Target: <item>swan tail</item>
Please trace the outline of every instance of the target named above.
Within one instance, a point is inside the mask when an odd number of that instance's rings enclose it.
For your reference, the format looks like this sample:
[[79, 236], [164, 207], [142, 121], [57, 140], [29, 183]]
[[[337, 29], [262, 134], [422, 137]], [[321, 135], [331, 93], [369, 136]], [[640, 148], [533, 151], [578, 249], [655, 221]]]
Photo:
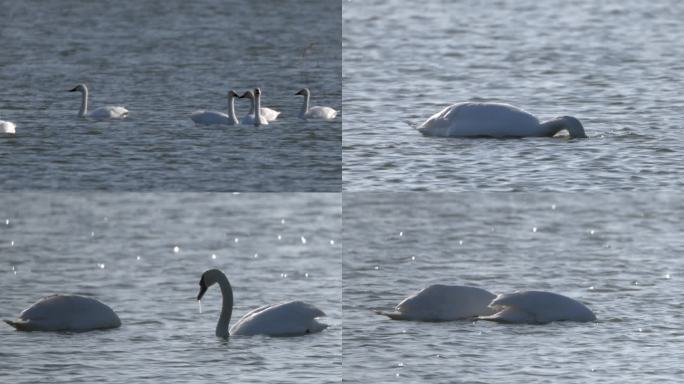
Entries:
[[405, 315], [400, 312], [387, 312], [379, 310], [375, 310], [374, 312], [379, 315], [386, 316], [393, 320], [406, 320]]
[[18, 330], [23, 331], [29, 330], [26, 323], [24, 322], [18, 321], [14, 321], [3, 319], [4, 322]]

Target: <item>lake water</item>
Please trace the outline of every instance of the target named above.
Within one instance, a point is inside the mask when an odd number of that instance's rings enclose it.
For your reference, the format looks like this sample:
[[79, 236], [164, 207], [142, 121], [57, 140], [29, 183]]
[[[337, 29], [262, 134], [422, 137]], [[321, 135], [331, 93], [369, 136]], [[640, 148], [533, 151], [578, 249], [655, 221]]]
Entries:
[[[29, 1], [1, 1], [2, 21], [0, 28], [0, 119], [16, 122], [17, 132], [14, 137], [0, 136], [0, 189], [175, 191], [295, 191], [338, 192], [341, 187], [341, 116], [334, 122], [303, 122], [297, 118], [303, 97], [293, 95], [304, 86], [311, 88], [313, 104], [341, 108], [341, 4], [337, 1], [266, 0], [262, 1], [119, 1], [114, 4], [73, 0], [55, 2]], [[227, 92], [232, 87], [240, 92], [259, 86], [263, 90], [262, 105], [281, 111], [281, 118], [266, 127], [196, 127], [188, 115], [198, 109], [227, 111]], [[90, 87], [89, 108], [121, 104], [130, 110], [129, 120], [93, 123], [77, 118], [81, 94], [65, 92], [81, 82]], [[239, 100], [236, 108], [240, 117], [248, 113], [249, 101]]]
[[[680, 382], [684, 371], [681, 366], [684, 337], [681, 322], [684, 268], [681, 218], [684, 214], [684, 201], [679, 194], [636, 195], [623, 193], [606, 195], [552, 194], [413, 194], [360, 193], [344, 195], [344, 226], [343, 287], [344, 335], [343, 363], [345, 379], [351, 382], [510, 383], [609, 383]], [[390, 320], [373, 313], [374, 309], [390, 310], [408, 295], [434, 283], [472, 285], [500, 293], [523, 289], [546, 290], [564, 294], [586, 303], [596, 314], [598, 323], [553, 323], [546, 325], [508, 325], [486, 322], [427, 323]]]
[[[678, 1], [647, 2], [636, 0], [590, 1], [498, 1], [487, 3], [471, 0], [457, 2], [430, 0], [413, 7], [400, 0], [344, 1], [343, 6], [343, 99], [344, 110], [343, 171], [344, 189], [351, 191], [376, 190], [413, 190], [458, 191], [476, 189], [494, 191], [542, 191], [680, 189], [684, 184], [684, 143], [681, 137], [684, 114], [684, 45], [680, 44], [684, 31], [684, 9]], [[449, 104], [471, 100], [506, 102], [524, 108], [543, 120], [561, 115], [572, 115], [582, 120], [589, 138], [580, 140], [538, 138], [514, 140], [425, 138], [413, 128]]]
[[[337, 383], [341, 375], [341, 328], [340, 197], [336, 194], [81, 194], [29, 193], [22, 196], [5, 194], [0, 200], [0, 319], [11, 319], [40, 298], [51, 293], [72, 293], [96, 297], [111, 306], [123, 321], [120, 329], [72, 334], [17, 331], [3, 323], [0, 327], [0, 378], [6, 383], [78, 383], [106, 382], [111, 383], [166, 382], [182, 383], [229, 382], [252, 383]], [[264, 304], [300, 299], [321, 308], [328, 315], [320, 320], [330, 326], [321, 333], [299, 337], [234, 337], [224, 341], [213, 335], [220, 310], [220, 290], [212, 286], [202, 300], [203, 313], [199, 313], [196, 299], [203, 270], [221, 268], [231, 281], [235, 296], [234, 322], [249, 310]]]

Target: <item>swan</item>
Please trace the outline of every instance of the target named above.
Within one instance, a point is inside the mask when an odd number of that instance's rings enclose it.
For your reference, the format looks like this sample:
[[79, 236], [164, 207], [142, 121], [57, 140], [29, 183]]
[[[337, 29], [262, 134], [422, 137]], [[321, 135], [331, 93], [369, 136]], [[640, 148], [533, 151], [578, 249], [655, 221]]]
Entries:
[[326, 316], [324, 312], [313, 306], [300, 301], [293, 301], [276, 304], [266, 305], [254, 309], [246, 314], [236, 323], [229, 330], [228, 326], [231, 318], [233, 306], [233, 291], [228, 279], [222, 271], [215, 269], [204, 271], [199, 284], [201, 288], [196, 300], [200, 301], [208, 288], [214, 284], [218, 284], [221, 290], [223, 303], [215, 333], [217, 337], [225, 338], [229, 336], [244, 335], [293, 336], [319, 332], [327, 328], [326, 324], [319, 323], [315, 318]]
[[299, 116], [300, 119], [308, 120], [311, 119], [317, 119], [329, 121], [334, 120], [338, 112], [332, 108], [328, 107], [317, 106], [309, 107], [310, 97], [310, 90], [307, 88], [303, 88], [294, 95], [300, 95], [304, 96], [304, 100]]
[[57, 294], [45, 297], [23, 311], [15, 321], [3, 320], [8, 324], [20, 331], [71, 331], [80, 332], [101, 329], [116, 328], [121, 325], [120, 319], [110, 307], [95, 299], [76, 295], [61, 295]]
[[82, 101], [78, 116], [81, 117], [88, 117], [97, 120], [119, 119], [123, 119], [127, 117], [129, 112], [126, 108], [118, 106], [106, 106], [98, 108], [88, 113], [88, 87], [84, 84], [79, 84], [68, 92], [73, 92], [80, 91], [82, 95]]
[[508, 104], [498, 103], [487, 103], [465, 102], [454, 104], [445, 108], [432, 116], [417, 128], [424, 136], [451, 137], [551, 137], [562, 130], [567, 130], [571, 138], [587, 138], [584, 129], [579, 119], [569, 116], [558, 117], [541, 123], [535, 116], [523, 110]]
[[[255, 99], [253, 90], [248, 90], [239, 98], [248, 98], [252, 101], [250, 111], [241, 119], [241, 123], [245, 125], [249, 125], [254, 124], [255, 116], [254, 118], [255, 103]], [[265, 107], [260, 107], [260, 114], [265, 118], [267, 122], [271, 122], [277, 119], [281, 112]]]
[[480, 316], [494, 314], [496, 311], [488, 305], [496, 298], [495, 294], [481, 288], [466, 286], [454, 286], [437, 284], [429, 286], [415, 294], [408, 297], [399, 303], [393, 312], [385, 312], [377, 311], [378, 314], [384, 315], [394, 320], [433, 321], [433, 322], [459, 320], [472, 320]]
[[11, 134], [15, 134], [16, 132], [16, 125], [13, 123], [8, 121], [4, 121], [0, 120], [0, 133]]
[[233, 90], [229, 90], [228, 95], [228, 114], [220, 112], [202, 110], [191, 113], [190, 117], [196, 124], [203, 125], [238, 125], [239, 123], [235, 113], [235, 98], [239, 95]]
[[498, 295], [490, 304], [491, 308], [496, 309], [496, 313], [479, 317], [478, 319], [506, 323], [544, 324], [556, 321], [565, 321], [588, 322], [596, 321], [596, 317], [592, 311], [580, 302], [562, 295], [550, 292], [538, 291], [520, 291], [515, 293]]

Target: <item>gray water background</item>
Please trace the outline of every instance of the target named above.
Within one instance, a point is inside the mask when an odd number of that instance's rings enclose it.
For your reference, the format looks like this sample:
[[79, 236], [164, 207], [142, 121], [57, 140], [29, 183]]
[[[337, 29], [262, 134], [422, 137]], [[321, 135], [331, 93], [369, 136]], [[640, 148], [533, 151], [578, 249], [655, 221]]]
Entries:
[[[341, 376], [341, 285], [340, 238], [341, 212], [339, 195], [329, 194], [71, 194], [32, 193], [21, 196], [5, 194], [0, 199], [0, 319], [12, 319], [40, 298], [57, 292], [92, 296], [114, 308], [123, 323], [119, 329], [81, 333], [19, 332], [4, 323], [0, 325], [0, 380], [4, 383], [195, 383], [218, 382], [261, 383], [337, 383]], [[220, 289], [211, 286], [202, 301], [203, 311], [200, 315], [196, 299], [201, 273], [210, 268], [223, 269], [232, 284], [235, 299], [232, 324], [248, 311], [262, 305], [297, 299], [317, 306], [328, 315], [320, 320], [330, 326], [324, 332], [300, 337], [233, 337], [226, 341], [213, 335], [221, 306]]]
[[[341, 189], [341, 116], [334, 122], [304, 122], [297, 118], [303, 98], [293, 95], [304, 86], [311, 88], [312, 103], [341, 109], [341, 3], [336, 1], [265, 0], [259, 1], [183, 0], [106, 2], [70, 0], [56, 1], [25, 0], [0, 2], [0, 119], [17, 123], [16, 136], [0, 136], [0, 190], [18, 190], [237, 191], [302, 191], [335, 192]], [[281, 111], [281, 118], [266, 127], [196, 127], [188, 115], [197, 109], [227, 111], [227, 91], [233, 88], [239, 92], [259, 86], [263, 90], [262, 105]], [[106, 105], [124, 105], [131, 115], [126, 121], [96, 123], [77, 118], [81, 94], [65, 92], [81, 82], [90, 88], [90, 109]], [[249, 108], [248, 100], [237, 101], [238, 117], [244, 116]]]
[[[399, 0], [344, 1], [343, 6], [343, 100], [344, 109], [343, 176], [345, 190], [420, 191], [458, 191], [469, 190], [508, 191], [653, 190], [676, 190], [684, 185], [684, 143], [682, 136], [684, 112], [684, 44], [684, 3], [673, 0], [659, 1], [619, 0], [537, 1], [531, 0], [482, 2], [473, 0], [456, 1], [432, 0], [414, 4]], [[425, 138], [413, 128], [446, 106], [461, 101], [502, 101], [521, 107], [543, 120], [566, 114], [580, 118], [590, 138], [581, 140], [535, 138], [512, 140]]]
[[[343, 318], [344, 335], [343, 352], [344, 377], [350, 382], [394, 383], [494, 383], [608, 383], [681, 382], [684, 339], [681, 322], [684, 267], [684, 238], [681, 223], [684, 212], [684, 200], [677, 194], [656, 194], [643, 199], [643, 195], [623, 193], [606, 195], [481, 193], [477, 194], [354, 193], [344, 195]], [[402, 299], [433, 283], [476, 286], [498, 293], [519, 290], [545, 290], [563, 294], [585, 303], [597, 315], [598, 323], [553, 323], [546, 325], [507, 325], [482, 321], [433, 323], [388, 320], [372, 310], [392, 310]]]

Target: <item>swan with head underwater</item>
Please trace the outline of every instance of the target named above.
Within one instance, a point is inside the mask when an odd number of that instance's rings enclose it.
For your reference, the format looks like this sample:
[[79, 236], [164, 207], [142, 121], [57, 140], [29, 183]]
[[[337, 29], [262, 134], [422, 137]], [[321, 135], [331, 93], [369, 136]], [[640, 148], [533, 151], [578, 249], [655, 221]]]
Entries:
[[394, 312], [376, 312], [395, 320], [406, 320], [436, 322], [462, 320], [485, 320], [506, 323], [537, 324], [544, 324], [556, 321], [564, 321], [587, 322], [596, 321], [596, 317], [590, 309], [578, 301], [556, 293], [539, 291], [521, 291], [510, 294], [497, 295], [478, 287], [439, 285], [432, 285], [405, 299], [397, 305]]
[[15, 320], [3, 320], [8, 324], [20, 331], [56, 331], [79, 332], [115, 328], [121, 325], [120, 319], [110, 307], [95, 299], [76, 295], [58, 295], [44, 297], [20, 313], [19, 317]]
[[579, 120], [571, 116], [564, 116], [541, 122], [533, 115], [526, 111], [508, 104], [500, 103], [489, 103], [465, 102], [452, 105], [433, 115], [417, 128], [424, 136], [447, 137], [483, 137], [506, 138], [539, 137], [551, 137], [564, 130], [568, 132], [570, 138], [587, 138], [584, 129]]
[[199, 110], [191, 113], [190, 118], [195, 124], [202, 125], [238, 125], [239, 123], [235, 111], [235, 98], [238, 97], [237, 93], [231, 89], [228, 93], [228, 114], [220, 112]]
[[264, 305], [248, 312], [229, 329], [233, 306], [233, 291], [228, 279], [222, 271], [215, 269], [204, 271], [199, 283], [201, 289], [196, 299], [200, 301], [208, 288], [215, 284], [219, 285], [222, 295], [222, 307], [215, 333], [217, 337], [223, 338], [240, 335], [247, 336], [257, 335], [278, 336], [294, 336], [320, 332], [328, 326], [318, 322], [315, 318], [326, 316], [324, 312], [313, 306], [300, 301], [293, 301], [276, 304]]
[[334, 109], [329, 107], [323, 106], [317, 106], [309, 107], [310, 101], [310, 90], [307, 88], [303, 88], [294, 95], [304, 95], [304, 100], [300, 111], [299, 118], [306, 120], [321, 120], [330, 121], [334, 120], [338, 112]]
[[88, 109], [88, 98], [89, 94], [87, 86], [84, 84], [79, 84], [68, 92], [74, 92], [79, 91], [82, 95], [82, 101], [78, 116], [83, 118], [84, 117], [91, 118], [95, 120], [113, 120], [124, 119], [128, 116], [129, 112], [126, 108], [119, 106], [106, 106], [97, 108], [89, 112]]
[[[258, 88], [256, 88], [255, 91], [249, 90], [243, 93], [239, 98], [247, 98], [251, 100], [251, 104], [250, 111], [240, 120], [243, 125], [254, 125], [256, 120], [255, 115], [256, 103], [255, 92], [258, 91], [260, 95], [262, 91]], [[262, 122], [265, 118], [266, 123], [269, 123], [277, 119], [281, 112], [265, 107], [260, 107], [259, 110]], [[259, 102], [260, 105], [260, 99]]]

